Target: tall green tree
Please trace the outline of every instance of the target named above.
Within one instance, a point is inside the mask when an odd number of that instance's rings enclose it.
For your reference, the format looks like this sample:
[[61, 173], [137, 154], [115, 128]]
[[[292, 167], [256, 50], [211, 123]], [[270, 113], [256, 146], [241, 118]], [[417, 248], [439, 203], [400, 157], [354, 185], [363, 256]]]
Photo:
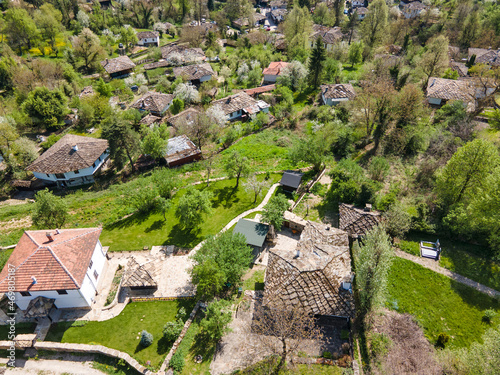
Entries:
[[355, 64], [361, 63], [363, 55], [364, 45], [363, 41], [359, 41], [351, 44], [349, 48], [348, 55], [348, 60], [351, 64], [351, 68], [353, 68]]
[[323, 137], [318, 135], [318, 136], [311, 135], [304, 140], [295, 143], [289, 151], [289, 157], [293, 162], [297, 163], [301, 161], [312, 164], [315, 171], [319, 171], [321, 168], [325, 159], [325, 154], [327, 150], [328, 144], [325, 142]]
[[307, 8], [301, 8], [295, 0], [293, 8], [287, 16], [284, 23], [284, 32], [287, 43], [287, 51], [288, 55], [291, 60], [295, 59], [304, 62], [307, 57], [309, 46], [309, 37], [312, 31], [312, 24], [313, 24], [310, 12]]
[[46, 127], [53, 127], [58, 125], [67, 111], [67, 97], [59, 90], [54, 90], [52, 91], [45, 87], [38, 87], [33, 91], [29, 93], [28, 97], [22, 105], [22, 109], [37, 123], [39, 123]]
[[[214, 236], [210, 237], [205, 241], [200, 249], [194, 254], [192, 258], [195, 264], [191, 272], [192, 279], [197, 288], [202, 287], [197, 292], [202, 298], [209, 299], [219, 294], [224, 287], [239, 285], [241, 278], [250, 265], [253, 257], [251, 248], [247, 246], [245, 237], [241, 234], [235, 234], [230, 231], [226, 231]], [[210, 286], [210, 280], [218, 284]], [[208, 273], [209, 269], [213, 273]], [[205, 265], [208, 261], [209, 265]]]
[[131, 27], [123, 27], [121, 28], [120, 29], [120, 37], [119, 41], [124, 45], [127, 51], [130, 49], [131, 45], [134, 45], [138, 40], [137, 36], [134, 29]]
[[179, 200], [175, 215], [183, 226], [187, 228], [193, 228], [202, 222], [203, 215], [211, 212], [212, 206], [211, 200], [213, 195], [209, 190], [201, 191], [190, 185], [185, 193]]
[[142, 141], [142, 151], [146, 154], [151, 155], [154, 159], [158, 160], [164, 157], [166, 153], [166, 149], [167, 141], [163, 139], [159, 131], [160, 130], [149, 130], [146, 135]]
[[326, 59], [326, 51], [324, 47], [323, 42], [321, 38], [317, 38], [314, 46], [311, 52], [311, 54], [308, 67], [309, 71], [309, 80], [310, 84], [314, 89], [318, 88], [321, 83], [322, 75], [323, 71], [324, 63]]
[[68, 217], [68, 209], [65, 201], [60, 197], [56, 196], [46, 188], [46, 189], [39, 191], [35, 196], [35, 202], [31, 216], [33, 224], [38, 228], [43, 229], [51, 229], [62, 228]]
[[126, 158], [128, 158], [133, 173], [136, 172], [133, 159], [140, 147], [139, 135], [134, 131], [128, 121], [127, 121], [116, 114], [105, 119], [102, 124], [102, 132], [101, 134], [103, 138], [108, 140], [110, 151], [110, 156], [114, 161], [116, 165], [120, 168], [124, 166]]
[[486, 179], [500, 163], [500, 159], [497, 147], [489, 141], [482, 139], [477, 139], [459, 148], [446, 165], [438, 176], [436, 183], [436, 191], [439, 197], [447, 207], [460, 203], [466, 203], [477, 194], [478, 190], [484, 186]]
[[84, 68], [88, 71], [95, 69], [100, 60], [104, 55], [104, 51], [100, 43], [98, 36], [93, 33], [90, 29], [84, 28], [80, 34], [73, 40], [73, 47], [75, 56], [83, 61]]
[[33, 44], [39, 37], [40, 33], [33, 19], [25, 9], [14, 7], [7, 10], [5, 14], [5, 27], [3, 32], [6, 33], [8, 42], [12, 48], [19, 49], [19, 54], [22, 54], [22, 48], [31, 49]]
[[215, 343], [216, 343], [230, 330], [228, 326], [232, 320], [231, 301], [222, 300], [214, 301], [208, 304], [205, 318], [200, 323], [202, 334], [205, 338]]
[[368, 7], [368, 11], [367, 15], [363, 21], [361, 27], [361, 31], [364, 39], [368, 46], [372, 48], [380, 44], [385, 36], [385, 31], [387, 26], [388, 18], [388, 7], [385, 0], [373, 0]]
[[431, 39], [426, 43], [423, 54], [418, 62], [418, 66], [424, 74], [424, 80], [422, 84], [423, 88], [427, 87], [427, 84], [430, 77], [434, 77], [441, 76], [444, 71], [448, 66], [448, 40], [444, 35], [440, 35]]
[[393, 252], [390, 240], [383, 227], [379, 225], [368, 232], [365, 236], [361, 244], [355, 243], [353, 250], [355, 263], [356, 281], [356, 287], [359, 293], [360, 309], [362, 314], [366, 314], [374, 308], [382, 306], [384, 302], [387, 283], [387, 277], [393, 258]]
[[283, 217], [284, 213], [290, 206], [288, 200], [284, 194], [278, 194], [270, 199], [268, 203], [264, 206], [264, 210], [262, 216], [262, 220], [268, 223], [273, 226], [276, 231], [280, 231], [283, 223]]
[[244, 177], [248, 175], [250, 171], [249, 160], [236, 151], [233, 151], [229, 156], [224, 166], [226, 172], [230, 178], [236, 178], [236, 182], [235, 189], [237, 189], [239, 185], [239, 181], [241, 177]]
[[40, 10], [35, 11], [34, 18], [36, 24], [41, 33], [42, 38], [49, 41], [52, 50], [55, 50], [56, 44], [56, 36], [65, 29], [62, 23], [62, 15], [59, 10], [55, 9], [53, 5], [49, 3], [45, 3], [38, 9]]

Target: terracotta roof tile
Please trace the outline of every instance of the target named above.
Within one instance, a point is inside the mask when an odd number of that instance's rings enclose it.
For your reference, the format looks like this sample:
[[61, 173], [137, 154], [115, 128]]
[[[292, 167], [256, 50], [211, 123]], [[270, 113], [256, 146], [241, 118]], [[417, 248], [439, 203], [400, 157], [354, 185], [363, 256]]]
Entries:
[[[95, 161], [107, 150], [109, 144], [107, 140], [81, 136], [71, 134], [67, 134], [58, 141], [30, 165], [26, 169], [30, 171], [49, 174], [58, 173], [63, 173], [83, 169], [92, 166]], [[76, 151], [74, 148], [75, 144], [77, 147]]]
[[278, 75], [280, 74], [282, 69], [286, 67], [289, 64], [286, 62], [281, 61], [277, 62], [271, 62], [268, 67], [263, 70], [263, 74], [266, 75]]
[[[46, 235], [47, 230], [27, 231], [22, 236], [7, 263], [12, 265], [16, 268], [15, 275], [15, 291], [41, 291], [63, 289], [79, 289], [82, 284], [93, 253], [102, 230], [101, 228], [84, 228], [80, 229], [62, 229], [59, 234], [51, 231], [53, 240], [49, 241]], [[0, 292], [6, 292], [8, 288], [8, 270], [6, 266], [0, 274]], [[34, 284], [32, 277], [37, 280]]]

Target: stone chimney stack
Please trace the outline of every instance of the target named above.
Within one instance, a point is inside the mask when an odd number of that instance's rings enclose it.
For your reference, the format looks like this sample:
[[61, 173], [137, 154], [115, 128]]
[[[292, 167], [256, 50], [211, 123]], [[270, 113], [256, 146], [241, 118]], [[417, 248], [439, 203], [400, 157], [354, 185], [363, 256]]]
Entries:
[[52, 242], [53, 241], [53, 237], [51, 232], [46, 232], [46, 235], [49, 242]]

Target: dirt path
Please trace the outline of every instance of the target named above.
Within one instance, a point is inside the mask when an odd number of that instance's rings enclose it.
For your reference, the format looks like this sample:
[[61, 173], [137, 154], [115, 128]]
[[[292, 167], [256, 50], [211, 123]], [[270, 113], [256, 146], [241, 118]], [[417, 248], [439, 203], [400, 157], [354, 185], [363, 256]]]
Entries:
[[449, 270], [440, 266], [437, 262], [431, 259], [418, 257], [407, 253], [397, 249], [395, 249], [395, 255], [401, 258], [409, 260], [422, 266], [435, 272], [439, 273], [448, 277], [458, 282], [471, 287], [482, 293], [487, 294], [492, 297], [500, 298], [500, 292], [463, 276]]
[[15, 362], [18, 367], [14, 368], [7, 367], [5, 375], [23, 374], [30, 375], [30, 374], [37, 375], [43, 374], [44, 375], [102, 375], [106, 373], [92, 368], [92, 360], [84, 361], [76, 361], [54, 360], [41, 359], [37, 360], [32, 359], [28, 360], [20, 359]]

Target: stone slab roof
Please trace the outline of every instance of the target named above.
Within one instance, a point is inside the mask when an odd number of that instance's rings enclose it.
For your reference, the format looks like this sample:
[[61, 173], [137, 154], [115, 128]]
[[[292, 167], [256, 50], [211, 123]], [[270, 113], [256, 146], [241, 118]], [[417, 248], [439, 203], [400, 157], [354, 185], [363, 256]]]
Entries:
[[194, 80], [198, 80], [205, 76], [211, 76], [216, 75], [211, 66], [210, 63], [202, 63], [204, 64], [199, 64], [177, 67], [173, 68], [173, 73], [175, 77], [182, 77], [189, 81]]
[[155, 38], [159, 37], [159, 33], [156, 31], [141, 31], [143, 32], [138, 32], [136, 35], [139, 40], [144, 39], [151, 38]]
[[140, 123], [143, 124], [150, 126], [156, 123], [160, 123], [162, 120], [162, 118], [161, 117], [150, 114], [147, 114], [146, 116], [141, 119]]
[[201, 48], [190, 48], [186, 45], [170, 44], [161, 48], [162, 58], [168, 61], [175, 55], [180, 57], [182, 63], [192, 63], [204, 61], [206, 58], [205, 54]]
[[127, 264], [125, 273], [124, 273], [121, 285], [124, 287], [130, 287], [149, 288], [153, 288], [157, 287], [157, 283], [155, 279], [157, 271], [154, 260], [149, 262], [141, 265], [132, 257]]
[[331, 84], [329, 85], [321, 85], [320, 88], [323, 96], [328, 99], [342, 99], [346, 98], [352, 100], [356, 96], [356, 92], [351, 84]]
[[379, 212], [375, 211], [366, 211], [349, 204], [341, 203], [339, 206], [339, 228], [347, 232], [351, 236], [355, 238], [363, 236], [371, 229], [379, 223], [381, 218]]
[[101, 64], [107, 73], [110, 74], [116, 73], [132, 69], [137, 65], [127, 56], [125, 54], [124, 56], [120, 56], [116, 58], [111, 59], [107, 59], [101, 62]]
[[[236, 25], [240, 27], [244, 27], [249, 25], [249, 21], [248, 17], [241, 17], [243, 18], [239, 18], [232, 22]], [[267, 18], [263, 15], [259, 13], [255, 13], [253, 14], [254, 22], [256, 23], [266, 19]]]
[[255, 106], [258, 102], [256, 100], [244, 92], [239, 93], [235, 94], [222, 99], [217, 100], [212, 103], [212, 105], [219, 105], [226, 115], [242, 110], [249, 107]]
[[30, 171], [48, 174], [60, 173], [64, 173], [72, 171], [79, 170], [92, 166], [95, 161], [108, 149], [108, 140], [80, 136], [71, 134], [67, 134], [58, 141], [30, 165], [26, 169]]
[[318, 37], [322, 39], [325, 44], [333, 44], [343, 39], [344, 35], [342, 32], [341, 28], [337, 26], [332, 28], [325, 26], [314, 24], [313, 27], [313, 31], [310, 37], [314, 42]]
[[176, 128], [182, 127], [182, 125], [188, 124], [192, 124], [193, 122], [197, 120], [198, 116], [200, 116], [200, 112], [196, 109], [191, 107], [167, 119], [167, 122], [172, 126]]
[[94, 94], [94, 91], [92, 86], [88, 86], [84, 87], [79, 95], [79, 98], [83, 98], [87, 96], [90, 96]]
[[349, 291], [342, 288], [342, 282], [351, 278], [351, 262], [349, 250], [349, 242], [347, 233], [338, 229], [308, 220], [295, 249], [274, 249], [269, 251], [269, 258], [265, 281], [264, 305], [277, 305], [281, 307], [292, 308], [298, 306], [307, 314], [324, 315], [333, 315], [353, 318], [355, 309], [352, 295]]
[[247, 219], [240, 219], [233, 230], [233, 233], [240, 233], [244, 235], [248, 244], [253, 246], [262, 247], [265, 241], [267, 234], [269, 230], [269, 225]]
[[426, 6], [419, 1], [414, 1], [410, 3], [403, 6], [403, 8], [410, 11], [413, 10], [423, 10], [427, 8]]
[[56, 299], [47, 298], [42, 296], [38, 296], [30, 301], [25, 311], [25, 317], [32, 318], [43, 318], [47, 316], [54, 305]]
[[467, 103], [474, 100], [474, 89], [467, 81], [463, 80], [457, 80], [447, 79], [443, 78], [431, 77], [428, 82], [427, 91], [427, 98], [437, 98], [447, 100], [459, 100], [463, 101]]
[[168, 139], [167, 151], [165, 158], [169, 164], [174, 162], [180, 160], [193, 156], [197, 155], [201, 155], [201, 150], [185, 135], [180, 136]]
[[455, 71], [457, 71], [460, 77], [467, 77], [468, 75], [468, 68], [464, 63], [452, 61], [451, 63], [450, 61], [450, 67]]
[[[25, 231], [11, 255], [7, 263], [15, 267], [16, 278], [15, 291], [45, 291], [63, 289], [80, 289], [84, 280], [90, 261], [102, 230], [101, 228], [80, 228], [78, 229], [62, 229], [58, 232], [48, 230]], [[8, 288], [8, 270], [6, 266], [0, 274], [0, 292], [6, 292]], [[47, 232], [51, 233], [52, 241], [47, 237]], [[37, 280], [34, 283], [33, 277]]]
[[131, 107], [140, 110], [146, 110], [161, 113], [173, 100], [174, 96], [171, 94], [166, 94], [150, 91], [145, 94], [139, 99], [131, 105]]

